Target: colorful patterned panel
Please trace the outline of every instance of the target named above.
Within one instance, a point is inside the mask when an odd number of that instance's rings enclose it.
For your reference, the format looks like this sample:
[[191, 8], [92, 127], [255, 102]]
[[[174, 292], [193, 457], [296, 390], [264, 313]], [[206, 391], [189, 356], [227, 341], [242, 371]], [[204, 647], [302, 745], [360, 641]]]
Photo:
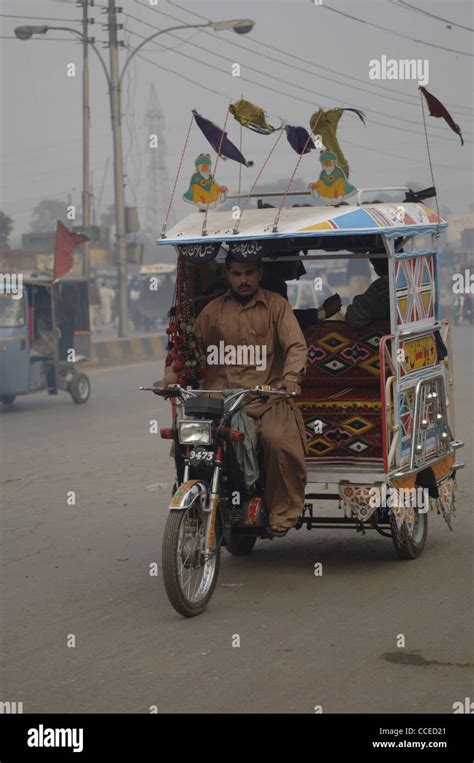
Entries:
[[379, 346], [381, 337], [390, 332], [389, 323], [377, 322], [363, 329], [353, 329], [343, 321], [323, 321], [305, 329], [304, 333], [308, 348], [308, 365], [303, 387], [324, 387], [328, 395], [349, 385], [359, 387], [378, 385], [380, 376]]
[[400, 393], [399, 400], [400, 412], [401, 434], [402, 440], [406, 439], [411, 439], [413, 424], [414, 402], [415, 392], [414, 388]]
[[330, 460], [374, 460], [382, 459], [381, 407], [380, 400], [346, 400], [332, 401], [311, 399], [311, 393], [317, 390], [305, 389], [302, 394], [303, 400], [299, 400], [297, 404], [302, 413], [305, 424], [307, 439], [306, 443], [308, 452], [307, 458], [311, 461]]
[[435, 318], [435, 300], [434, 263], [432, 255], [426, 255], [395, 260], [395, 280], [397, 311], [397, 325], [404, 325]]

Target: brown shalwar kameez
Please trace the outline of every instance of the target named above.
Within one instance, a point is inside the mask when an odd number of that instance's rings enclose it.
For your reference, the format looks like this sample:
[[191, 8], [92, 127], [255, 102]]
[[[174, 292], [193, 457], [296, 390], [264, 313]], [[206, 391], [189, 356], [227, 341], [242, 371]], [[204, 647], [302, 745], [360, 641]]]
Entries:
[[[260, 288], [250, 301], [243, 305], [233, 298], [231, 290], [210, 302], [201, 312], [196, 320], [195, 329], [201, 333], [205, 349], [223, 342], [225, 346], [258, 346], [266, 348], [266, 367], [260, 370], [255, 366], [235, 365], [207, 365], [206, 376], [203, 387], [209, 389], [228, 389], [266, 385], [274, 387], [282, 380], [300, 382], [306, 369], [307, 347], [303, 335], [289, 303], [275, 292]], [[306, 478], [305, 455], [305, 430], [301, 414], [292, 401], [273, 399], [266, 403], [255, 401], [246, 406], [247, 413], [254, 419], [260, 444], [262, 448], [266, 474], [265, 501], [269, 511], [271, 524], [291, 528], [303, 509]]]

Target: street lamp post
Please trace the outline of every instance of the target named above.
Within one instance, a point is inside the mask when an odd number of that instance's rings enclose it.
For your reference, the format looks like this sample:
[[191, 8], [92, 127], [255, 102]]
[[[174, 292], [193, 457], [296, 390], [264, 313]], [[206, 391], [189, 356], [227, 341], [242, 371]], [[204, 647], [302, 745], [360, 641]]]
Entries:
[[223, 31], [229, 29], [233, 29], [241, 34], [249, 32], [254, 27], [254, 22], [246, 19], [227, 21], [180, 25], [160, 30], [151, 35], [139, 44], [127, 57], [120, 73], [118, 66], [118, 48], [116, 36], [117, 25], [116, 21], [115, 0], [109, 0], [110, 69], [111, 81], [110, 85], [111, 99], [111, 112], [114, 146], [114, 177], [116, 208], [116, 228], [119, 301], [119, 336], [123, 337], [128, 336], [128, 305], [126, 240], [124, 186], [123, 155], [121, 121], [121, 94], [122, 84], [125, 72], [131, 60], [141, 49], [145, 45], [153, 39], [168, 32], [181, 29], [196, 28], [212, 28], [216, 31]]
[[[160, 30], [151, 35], [130, 52], [120, 73], [119, 70], [116, 11], [115, 0], [109, 0], [108, 12], [110, 51], [110, 74], [102, 57], [94, 43], [90, 43], [98, 57], [106, 77], [109, 89], [114, 155], [114, 182], [116, 233], [116, 254], [118, 277], [119, 301], [119, 337], [128, 337], [128, 295], [124, 179], [121, 119], [121, 88], [125, 72], [131, 60], [148, 42], [162, 34], [180, 29], [211, 28], [215, 31], [232, 30], [239, 34], [246, 34], [252, 30], [255, 22], [249, 19], [238, 19], [216, 22], [209, 22], [198, 24], [184, 24]], [[83, 171], [84, 184], [83, 199], [83, 215], [88, 214], [90, 222], [89, 163], [89, 100], [87, 46], [82, 33], [75, 29], [67, 27], [35, 26], [23, 26], [15, 29], [15, 33], [18, 38], [24, 40], [30, 39], [35, 34], [44, 34], [51, 30], [71, 31], [83, 39], [85, 56], [83, 78], [83, 124], [84, 146]]]
[[[29, 40], [34, 34], [45, 34], [51, 30], [67, 31], [80, 37], [83, 45], [82, 107], [83, 151], [83, 169], [82, 174], [83, 178], [82, 201], [82, 223], [84, 228], [88, 228], [91, 224], [90, 156], [90, 110], [89, 87], [88, 48], [91, 45], [99, 59], [110, 87], [110, 78], [104, 61], [93, 40], [89, 40], [87, 35], [72, 27], [54, 26], [23, 26], [15, 28], [15, 34], [19, 40]], [[84, 245], [83, 265], [82, 270], [84, 277], [89, 278], [89, 246], [87, 241]], [[83, 8], [84, 13], [83, 24], [87, 30], [87, 15], [88, 5], [84, 3]]]

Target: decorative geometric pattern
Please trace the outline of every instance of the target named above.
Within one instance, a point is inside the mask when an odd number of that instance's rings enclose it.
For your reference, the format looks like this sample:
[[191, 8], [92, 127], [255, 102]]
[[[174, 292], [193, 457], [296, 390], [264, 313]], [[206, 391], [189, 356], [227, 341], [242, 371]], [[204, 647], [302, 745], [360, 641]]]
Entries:
[[[307, 436], [308, 457], [318, 460], [328, 457], [335, 460], [358, 457], [372, 459], [382, 459], [381, 418], [381, 401], [353, 400], [341, 400], [333, 401], [308, 399], [308, 394], [315, 391], [314, 389], [303, 390], [304, 400], [299, 400], [297, 404], [303, 415]], [[315, 421], [322, 421], [322, 432], [314, 433]]]
[[370, 357], [371, 351], [367, 348], [358, 344], [353, 344], [344, 348], [340, 352], [340, 356], [345, 360], [352, 363], [356, 364], [361, 361], [366, 360]]
[[337, 375], [341, 373], [347, 369], [349, 365], [348, 363], [344, 362], [336, 356], [332, 356], [329, 360], [327, 360], [319, 365], [319, 368], [324, 368], [328, 372], [333, 375]]
[[371, 428], [371, 424], [364, 419], [357, 416], [355, 416], [342, 422], [343, 425], [352, 432], [359, 434]]
[[395, 260], [395, 279], [397, 314], [397, 325], [410, 324], [429, 319], [435, 319], [435, 297], [434, 262], [432, 254]]
[[359, 484], [343, 485], [339, 484], [339, 493], [345, 513], [348, 508], [350, 514], [355, 514], [359, 520], [364, 521], [368, 520], [375, 511], [377, 507], [375, 502], [371, 501], [373, 486], [372, 484]]
[[327, 356], [327, 352], [320, 347], [315, 346], [311, 344], [308, 348], [308, 363], [313, 364], [323, 361]]
[[333, 332], [328, 334], [319, 340], [319, 345], [331, 352], [337, 351], [348, 344], [349, 340], [345, 337], [335, 332]]
[[[370, 333], [364, 336], [360, 341], [366, 345], [373, 351], [378, 352], [379, 349], [381, 336], [380, 331], [375, 331], [377, 332]], [[388, 334], [389, 327], [387, 327], [387, 332]]]
[[413, 426], [414, 402], [415, 392], [413, 388], [412, 390], [407, 390], [399, 394], [400, 421], [401, 423], [401, 433], [402, 439], [406, 437], [411, 437]]
[[358, 454], [362, 453], [371, 447], [370, 443], [360, 440], [355, 440], [347, 447], [353, 452]]
[[346, 445], [353, 440], [353, 435], [349, 432], [345, 430], [338, 426], [335, 427], [327, 428], [324, 434], [326, 439], [338, 445]]
[[305, 422], [305, 426], [308, 431], [313, 433], [310, 438], [316, 434], [320, 434], [324, 432], [326, 428], [330, 426], [330, 423], [319, 416], [316, 416], [312, 418], [308, 418]]
[[439, 513], [440, 511], [450, 530], [452, 530], [452, 520], [455, 516], [455, 484], [453, 478], [448, 478], [438, 485], [438, 498], [431, 498], [432, 508], [436, 507]]
[[381, 337], [390, 332], [389, 322], [378, 322], [360, 330], [352, 328], [342, 321], [324, 321], [308, 327], [304, 331], [308, 348], [308, 368], [303, 384], [306, 387], [324, 386], [328, 395], [328, 384], [332, 386], [335, 379], [340, 379], [340, 385], [361, 387], [372, 386], [378, 383], [380, 375], [379, 347]]
[[318, 438], [313, 441], [307, 444], [308, 451], [320, 456], [325, 455], [334, 449], [335, 446], [328, 443], [322, 438]]
[[410, 506], [405, 506], [403, 501], [400, 498], [400, 501], [394, 501], [394, 505], [391, 506], [391, 512], [395, 519], [398, 530], [400, 530], [403, 524], [405, 524], [411, 536], [413, 532], [415, 519], [415, 510]]
[[342, 321], [325, 321], [308, 327], [304, 331], [308, 349], [308, 366], [306, 375], [302, 383], [302, 393], [297, 403], [303, 415], [307, 438], [308, 461], [351, 462], [351, 463], [380, 461], [383, 457], [382, 448], [379, 345], [381, 337], [390, 332], [389, 322], [377, 322], [363, 329], [354, 329]]
[[378, 355], [371, 357], [368, 361], [361, 364], [361, 367], [365, 369], [370, 373], [378, 377], [380, 376], [380, 360]]

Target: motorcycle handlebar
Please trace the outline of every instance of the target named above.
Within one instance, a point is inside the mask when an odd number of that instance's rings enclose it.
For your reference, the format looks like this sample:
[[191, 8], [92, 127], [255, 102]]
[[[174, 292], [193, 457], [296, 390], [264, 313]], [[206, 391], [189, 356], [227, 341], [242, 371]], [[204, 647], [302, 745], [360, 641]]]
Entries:
[[[166, 397], [180, 397], [183, 393], [193, 395], [212, 393], [222, 393], [228, 391], [219, 389], [207, 390], [205, 389], [189, 391], [184, 389], [177, 385], [173, 386], [163, 387], [148, 387], [140, 386], [138, 390], [145, 391], [152, 391], [159, 396]], [[265, 385], [257, 386], [255, 388], [243, 389], [240, 394], [253, 392], [257, 394], [268, 395], [279, 395], [289, 397], [296, 397], [296, 393], [290, 393], [283, 389], [276, 389]]]

